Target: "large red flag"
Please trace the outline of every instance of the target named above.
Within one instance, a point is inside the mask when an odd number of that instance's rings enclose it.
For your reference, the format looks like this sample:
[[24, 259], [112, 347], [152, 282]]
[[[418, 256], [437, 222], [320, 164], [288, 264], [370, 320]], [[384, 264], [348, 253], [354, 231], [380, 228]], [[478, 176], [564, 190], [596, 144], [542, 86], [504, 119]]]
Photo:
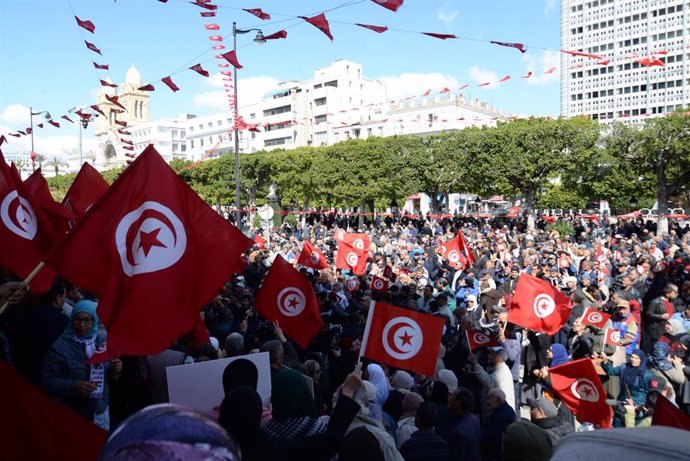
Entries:
[[114, 356], [157, 354], [178, 338], [193, 329], [201, 309], [236, 271], [241, 270], [241, 254], [251, 246], [251, 241], [204, 203], [184, 181], [168, 166], [151, 144], [139, 156], [118, 178], [94, 205], [86, 216], [46, 260], [66, 279], [101, 296], [98, 315], [108, 330], [108, 348]]
[[475, 330], [466, 330], [466, 333], [470, 350], [474, 351], [474, 350], [485, 347], [490, 347], [499, 345], [496, 338], [488, 335], [481, 331]]
[[508, 321], [520, 326], [552, 335], [558, 332], [568, 319], [571, 311], [571, 304], [569, 298], [549, 283], [525, 273], [519, 277], [511, 305], [509, 306]]
[[685, 430], [690, 431], [690, 416], [679, 410], [672, 402], [662, 395], [658, 395], [654, 410], [652, 425], [655, 426], [664, 426], [673, 427]]
[[358, 248], [351, 244], [341, 240], [338, 245], [336, 264], [336, 268], [350, 270], [357, 275], [362, 275], [365, 273], [367, 260], [367, 253], [365, 250]]
[[264, 249], [266, 242], [267, 244], [267, 240], [265, 239], [260, 235], [259, 234], [255, 234], [253, 240], [253, 244], [258, 246], [260, 249]]
[[49, 186], [44, 176], [42, 175], [41, 168], [39, 168], [27, 178], [24, 183], [29, 193], [32, 194], [38, 205], [43, 211], [48, 221], [52, 225], [53, 233], [58, 237], [63, 236], [67, 231], [69, 222], [74, 216], [72, 212], [63, 205], [55, 201], [50, 192]]
[[292, 267], [282, 256], [277, 255], [257, 294], [254, 304], [256, 310], [268, 320], [272, 322], [277, 320], [281, 328], [301, 347], [306, 348], [309, 342], [320, 329], [322, 325], [318, 304], [312, 287], [309, 280]]
[[439, 251], [451, 264], [460, 264], [463, 269], [471, 267], [474, 261], [474, 257], [468, 247], [461, 232], [456, 237], [444, 243], [439, 246]]
[[62, 204], [71, 210], [74, 214], [77, 220], [81, 219], [95, 202], [102, 196], [109, 187], [107, 183], [94, 167], [88, 163], [84, 163], [81, 168], [70, 187], [62, 202]]
[[[18, 276], [26, 278], [50, 250], [57, 238], [53, 232], [52, 227], [34, 198], [26, 189], [17, 173], [13, 173], [0, 152], [0, 241], [2, 245], [0, 252], [0, 265], [4, 266]], [[30, 284], [31, 290], [39, 294], [46, 292], [50, 287], [55, 275], [54, 271], [44, 268], [38, 274]]]
[[611, 317], [611, 315], [605, 313], [593, 308], [586, 308], [580, 320], [581, 324], [594, 326], [599, 329], [603, 329], [606, 324]]
[[328, 264], [326, 258], [321, 251], [320, 251], [313, 245], [309, 242], [305, 241], [301, 252], [298, 258], [297, 263], [302, 265], [316, 269], [324, 269], [328, 267]]
[[60, 404], [4, 362], [0, 361], [0, 380], [2, 387], [0, 394], [0, 432], [2, 440], [0, 444], [0, 459], [24, 461], [44, 459], [63, 460], [69, 459], [82, 460], [95, 460], [108, 438], [108, 433], [71, 409]]
[[370, 307], [361, 350], [362, 356], [394, 367], [423, 374], [429, 376], [434, 374], [444, 326], [444, 319], [378, 302], [374, 302]]
[[574, 413], [580, 422], [589, 422], [603, 428], [611, 427], [612, 409], [606, 403], [606, 394], [591, 359], [581, 359], [548, 369], [554, 391], [556, 391], [565, 405]]

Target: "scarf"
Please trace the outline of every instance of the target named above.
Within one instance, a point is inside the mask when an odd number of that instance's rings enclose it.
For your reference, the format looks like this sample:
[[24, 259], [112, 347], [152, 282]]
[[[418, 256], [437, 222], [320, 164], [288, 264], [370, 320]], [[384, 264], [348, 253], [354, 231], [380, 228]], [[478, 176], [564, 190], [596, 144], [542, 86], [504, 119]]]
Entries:
[[568, 362], [569, 357], [565, 347], [560, 344], [556, 343], [551, 346], [552, 355], [553, 354], [548, 367], [554, 367]]
[[[90, 300], [80, 300], [74, 307], [70, 316], [70, 322], [61, 336], [76, 342], [84, 346], [84, 350], [87, 358], [91, 358], [96, 353], [96, 340], [99, 329], [99, 319], [96, 312], [97, 303]], [[90, 331], [85, 336], [77, 336], [72, 327], [72, 320], [78, 313], [84, 313], [90, 316], [93, 320]]]
[[649, 364], [655, 368], [661, 371], [666, 371], [672, 368], [673, 366], [667, 357], [669, 353], [669, 347], [668, 343], [658, 342], [654, 344], [652, 353], [649, 359]]
[[281, 420], [273, 419], [266, 424], [262, 429], [268, 438], [276, 440], [289, 440], [309, 438], [326, 432], [327, 425], [318, 418], [310, 417], [300, 417], [296, 418], [286, 418]]
[[620, 373], [621, 391], [627, 392], [626, 386], [630, 388], [637, 385], [636, 381], [639, 379], [643, 382], [646, 371], [646, 355], [642, 350], [636, 349], [632, 353], [640, 358], [640, 365], [634, 368], [629, 361]]
[[373, 363], [367, 366], [368, 381], [372, 383], [376, 389], [376, 393], [375, 402], [382, 407], [389, 395], [389, 383], [381, 366]]

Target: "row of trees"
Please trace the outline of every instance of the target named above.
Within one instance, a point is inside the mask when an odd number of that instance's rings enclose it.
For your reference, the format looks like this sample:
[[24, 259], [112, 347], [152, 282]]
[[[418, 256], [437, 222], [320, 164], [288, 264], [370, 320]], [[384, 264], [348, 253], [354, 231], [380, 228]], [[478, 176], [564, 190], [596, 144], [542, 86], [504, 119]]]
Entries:
[[[377, 207], [386, 207], [394, 198], [399, 202], [412, 193], [425, 192], [433, 199], [432, 208], [437, 209], [436, 196], [455, 192], [468, 192], [486, 196], [501, 194], [511, 196], [521, 194], [529, 205], [541, 208], [584, 208], [588, 200], [607, 199], [613, 208], [626, 208], [631, 196], [638, 197], [640, 205], [649, 206], [656, 200], [665, 204], [669, 196], [681, 193], [690, 178], [690, 119], [684, 112], [676, 112], [668, 116], [648, 120], [643, 127], [636, 128], [620, 124], [606, 128], [587, 118], [555, 119], [520, 119], [500, 124], [496, 127], [471, 128], [425, 136], [398, 136], [346, 141], [330, 146], [277, 150], [241, 156], [241, 175], [242, 207], [263, 204], [270, 183], [277, 183], [284, 204], [294, 201], [301, 206], [357, 206], [373, 201]], [[233, 155], [197, 163], [175, 160], [170, 165], [210, 204], [234, 204]], [[65, 193], [75, 175], [66, 175], [49, 180], [57, 196]], [[112, 180], [120, 171], [110, 171], [104, 176]]]

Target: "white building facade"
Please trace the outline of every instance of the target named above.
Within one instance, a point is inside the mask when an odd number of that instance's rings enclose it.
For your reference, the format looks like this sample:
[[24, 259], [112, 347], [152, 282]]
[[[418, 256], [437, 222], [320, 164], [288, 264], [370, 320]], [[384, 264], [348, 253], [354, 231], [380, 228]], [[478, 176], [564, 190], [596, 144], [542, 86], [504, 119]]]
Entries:
[[[497, 120], [507, 120], [508, 116], [479, 101], [466, 101], [463, 96], [450, 93], [429, 97], [411, 97], [401, 100], [387, 99], [387, 88], [383, 82], [364, 78], [361, 64], [339, 59], [326, 68], [316, 70], [312, 80], [282, 82], [277, 89], [264, 96], [260, 102], [239, 107], [240, 118], [254, 130], [244, 129], [239, 131], [239, 153], [245, 154], [274, 149], [290, 149], [307, 146], [331, 145], [348, 139], [398, 135], [426, 134], [469, 127], [495, 124]], [[111, 112], [112, 105], [104, 95], [115, 95], [114, 88], [99, 94], [98, 105], [105, 113], [116, 114], [108, 119], [102, 117], [96, 118], [96, 135], [99, 147], [95, 166], [101, 170], [123, 165], [152, 143], [167, 162], [177, 158], [197, 161], [234, 153], [234, 119], [232, 110], [201, 116], [183, 114], [178, 117], [152, 121], [148, 120], [148, 93], [135, 91], [143, 80], [133, 66], [119, 89], [120, 103], [140, 105], [129, 107], [127, 112]], [[115, 120], [127, 121], [127, 129], [116, 124]], [[120, 134], [123, 130], [131, 134], [124, 137]], [[126, 149], [130, 141], [135, 149]]]
[[[614, 120], [636, 123], [650, 116], [657, 116], [687, 105], [690, 87], [690, 2], [686, 0], [561, 0], [561, 49], [586, 53], [595, 57], [577, 56], [561, 53], [561, 116], [568, 117], [582, 115], [607, 122]], [[646, 65], [638, 61], [649, 63], [655, 61], [664, 65]]]

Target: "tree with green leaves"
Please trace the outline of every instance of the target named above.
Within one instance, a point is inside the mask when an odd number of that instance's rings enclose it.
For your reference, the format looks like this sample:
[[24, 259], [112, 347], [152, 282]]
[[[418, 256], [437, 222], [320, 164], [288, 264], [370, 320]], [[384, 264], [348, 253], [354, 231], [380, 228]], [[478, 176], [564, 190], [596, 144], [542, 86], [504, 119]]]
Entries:
[[44, 162], [45, 166], [53, 168], [55, 173], [55, 177], [59, 175], [59, 171], [62, 166], [68, 166], [68, 164], [64, 161], [62, 157], [57, 155], [53, 155]]
[[630, 127], [620, 124], [615, 127], [608, 144], [609, 148], [616, 158], [625, 164], [643, 178], [654, 175], [655, 194], [660, 218], [659, 227], [661, 232], [667, 231], [667, 221], [664, 217], [667, 213], [669, 197], [679, 193], [685, 188], [690, 181], [690, 118], [687, 113], [680, 109], [663, 117], [659, 117], [647, 120], [641, 128], [635, 127]]

